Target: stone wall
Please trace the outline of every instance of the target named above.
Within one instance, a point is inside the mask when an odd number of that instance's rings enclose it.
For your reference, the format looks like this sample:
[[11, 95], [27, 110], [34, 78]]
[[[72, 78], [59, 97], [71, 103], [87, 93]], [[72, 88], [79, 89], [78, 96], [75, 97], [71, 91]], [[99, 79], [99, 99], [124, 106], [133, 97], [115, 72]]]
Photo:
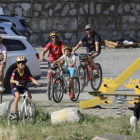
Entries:
[[139, 39], [140, 35], [139, 27], [140, 21], [140, 0], [1, 0], [0, 5], [3, 9], [6, 14], [10, 14], [14, 13], [19, 16], [27, 17], [27, 21], [31, 26], [33, 33], [33, 44], [37, 44], [38, 46], [42, 46], [44, 47], [46, 43], [50, 41], [49, 33], [53, 30], [57, 30], [60, 34], [60, 39], [66, 43], [72, 45], [74, 47], [81, 37], [85, 32], [84, 28], [86, 24], [91, 23], [96, 31], [100, 34], [103, 39], [111, 40], [115, 40], [128, 39], [132, 37]]

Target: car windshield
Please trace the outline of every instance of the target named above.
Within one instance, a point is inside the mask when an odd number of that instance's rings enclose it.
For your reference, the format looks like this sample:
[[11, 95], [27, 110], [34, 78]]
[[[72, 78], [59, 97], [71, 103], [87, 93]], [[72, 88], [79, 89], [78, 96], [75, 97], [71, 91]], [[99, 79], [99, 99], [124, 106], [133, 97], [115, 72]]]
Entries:
[[25, 27], [30, 27], [30, 26], [26, 21], [22, 19], [23, 20], [19, 20], [21, 24]]

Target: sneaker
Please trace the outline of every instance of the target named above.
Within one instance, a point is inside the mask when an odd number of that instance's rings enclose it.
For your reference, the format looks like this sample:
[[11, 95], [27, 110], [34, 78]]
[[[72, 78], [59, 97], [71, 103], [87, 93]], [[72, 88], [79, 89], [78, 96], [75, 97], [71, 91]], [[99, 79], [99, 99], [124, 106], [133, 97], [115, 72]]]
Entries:
[[74, 99], [75, 98], [75, 94], [74, 93], [70, 93], [70, 99]]
[[11, 115], [11, 118], [12, 116], [11, 120], [17, 120], [18, 118], [19, 117], [15, 114]]

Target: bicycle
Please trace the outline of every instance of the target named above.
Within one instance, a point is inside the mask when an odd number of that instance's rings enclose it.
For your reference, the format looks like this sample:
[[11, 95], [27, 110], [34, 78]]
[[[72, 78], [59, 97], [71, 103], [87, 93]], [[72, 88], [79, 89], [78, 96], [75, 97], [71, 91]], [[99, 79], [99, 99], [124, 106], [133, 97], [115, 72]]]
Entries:
[[[49, 76], [48, 83], [47, 82], [48, 90], [48, 100], [52, 100], [52, 87], [55, 77], [58, 77], [59, 73], [58, 68], [59, 66], [58, 65], [54, 65], [54, 67], [49, 68], [52, 70], [48, 72]], [[48, 60], [44, 59], [43, 60], [44, 62], [48, 62]]]
[[[71, 92], [70, 81], [69, 83], [70, 78], [66, 79], [65, 78], [63, 74], [62, 66], [60, 66], [61, 70], [60, 68], [60, 76], [57, 78], [55, 80], [53, 84], [52, 95], [53, 93], [53, 100], [57, 103], [59, 103], [62, 99], [65, 92], [66, 95], [68, 91], [69, 95], [69, 97]], [[77, 100], [80, 94], [80, 85], [79, 81], [77, 77], [74, 77], [73, 80], [74, 86], [74, 90], [75, 98], [70, 100], [74, 101], [78, 101]]]
[[[35, 87], [35, 88], [38, 86], [34, 85], [27, 85], [26, 87], [27, 91], [23, 94], [19, 96], [23, 99], [20, 99], [19, 103], [18, 101], [18, 106], [17, 113], [16, 113], [18, 117], [18, 119], [16, 120], [13, 120], [11, 119], [13, 114], [14, 104], [14, 100], [16, 99], [12, 99], [9, 104], [7, 114], [7, 123], [8, 125], [13, 124], [19, 123], [18, 122], [18, 120], [21, 119], [22, 119], [24, 125], [28, 123], [33, 124], [34, 126], [36, 119], [36, 108], [35, 104], [33, 100], [28, 98], [28, 87]], [[25, 85], [20, 84], [20, 88], [21, 87]]]
[[[90, 64], [90, 62], [88, 60], [88, 56], [92, 54], [90, 54], [86, 53], [87, 54], [80, 54], [79, 57], [80, 60], [80, 64], [77, 69], [76, 76], [77, 77], [79, 78], [80, 84], [80, 92], [82, 92], [84, 88], [84, 87], [88, 85], [89, 81], [91, 82], [91, 86], [94, 91], [98, 91], [101, 85], [102, 81], [102, 69], [99, 63], [95, 63], [96, 67], [97, 65], [98, 77], [94, 78], [95, 69], [94, 68], [92, 64]], [[90, 53], [94, 54], [93, 53], [97, 52], [95, 51], [94, 51]]]

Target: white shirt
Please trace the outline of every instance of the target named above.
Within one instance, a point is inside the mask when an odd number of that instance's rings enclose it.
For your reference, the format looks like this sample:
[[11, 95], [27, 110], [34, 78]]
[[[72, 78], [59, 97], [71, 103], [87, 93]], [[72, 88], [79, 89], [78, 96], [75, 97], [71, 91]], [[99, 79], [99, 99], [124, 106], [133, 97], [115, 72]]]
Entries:
[[60, 59], [65, 60], [65, 65], [64, 63], [65, 67], [66, 67], [70, 69], [75, 70], [76, 70], [77, 67], [74, 63], [73, 67], [71, 67], [69, 68], [69, 65], [73, 64], [74, 59], [76, 59], [75, 55], [73, 54], [72, 53], [70, 57], [69, 57], [64, 54], [64, 55], [60, 57], [62, 58]]
[[7, 52], [6, 47], [4, 45], [0, 45], [0, 60], [1, 62], [4, 58], [4, 57], [3, 53], [6, 52]]

